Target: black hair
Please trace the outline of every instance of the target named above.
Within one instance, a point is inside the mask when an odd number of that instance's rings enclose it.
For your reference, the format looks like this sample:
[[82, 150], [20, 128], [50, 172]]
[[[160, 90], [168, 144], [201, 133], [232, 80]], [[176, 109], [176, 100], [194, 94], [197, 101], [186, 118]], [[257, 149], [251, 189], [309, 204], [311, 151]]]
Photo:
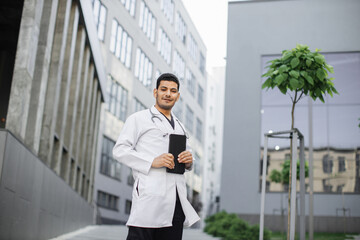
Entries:
[[179, 86], [177, 87], [178, 91], [180, 87], [180, 83], [178, 79], [174, 74], [170, 73], [164, 73], [162, 74], [158, 77], [156, 85], [156, 89], [158, 89], [159, 86], [161, 81], [172, 81], [174, 82]]

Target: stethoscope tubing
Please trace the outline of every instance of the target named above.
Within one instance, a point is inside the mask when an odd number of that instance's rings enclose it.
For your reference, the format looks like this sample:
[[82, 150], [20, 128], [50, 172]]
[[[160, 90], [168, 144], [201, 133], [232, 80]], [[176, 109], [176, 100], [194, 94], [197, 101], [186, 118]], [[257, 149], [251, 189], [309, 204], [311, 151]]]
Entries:
[[[155, 118], [159, 119], [162, 124], [163, 122], [160, 116], [158, 115], [160, 114], [154, 114], [149, 107], [149, 111], [151, 115], [151, 119], [154, 124], [156, 125], [155, 120], [154, 122], [154, 118]], [[178, 123], [182, 129], [187, 139], [189, 139], [189, 137], [186, 131], [185, 130], [185, 129], [177, 118], [174, 119], [178, 122]], [[163, 135], [164, 137], [168, 135], [168, 133], [167, 133]], [[162, 131], [160, 128], [159, 129]]]

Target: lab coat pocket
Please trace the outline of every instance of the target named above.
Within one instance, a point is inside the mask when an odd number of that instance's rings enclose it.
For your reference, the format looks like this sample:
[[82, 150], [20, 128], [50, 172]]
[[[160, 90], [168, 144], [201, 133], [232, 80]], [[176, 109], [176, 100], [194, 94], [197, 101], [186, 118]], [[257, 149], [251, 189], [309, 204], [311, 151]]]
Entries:
[[133, 199], [135, 198], [139, 198], [140, 196], [140, 179], [138, 178], [136, 178], [134, 184], [133, 183], [133, 188], [132, 195]]
[[166, 173], [165, 169], [161, 168], [157, 169], [151, 169], [146, 177], [146, 184], [145, 193], [150, 196], [165, 196], [166, 188]]
[[133, 198], [135, 198], [137, 199], [142, 197], [145, 191], [145, 187], [144, 185], [145, 181], [144, 177], [137, 177], [135, 180], [133, 187], [133, 191], [132, 194]]

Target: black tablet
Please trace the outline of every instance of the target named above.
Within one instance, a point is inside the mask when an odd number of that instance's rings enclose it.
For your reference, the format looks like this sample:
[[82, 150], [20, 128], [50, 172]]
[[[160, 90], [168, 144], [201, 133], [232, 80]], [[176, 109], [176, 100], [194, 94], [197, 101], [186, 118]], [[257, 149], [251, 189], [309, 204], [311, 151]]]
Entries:
[[178, 160], [178, 155], [182, 152], [186, 150], [186, 137], [185, 135], [171, 134], [169, 136], [169, 153], [171, 153], [174, 157], [174, 161], [175, 165], [174, 169], [171, 169], [167, 168], [166, 171], [170, 173], [181, 174], [183, 174], [185, 171], [185, 163], [179, 163]]

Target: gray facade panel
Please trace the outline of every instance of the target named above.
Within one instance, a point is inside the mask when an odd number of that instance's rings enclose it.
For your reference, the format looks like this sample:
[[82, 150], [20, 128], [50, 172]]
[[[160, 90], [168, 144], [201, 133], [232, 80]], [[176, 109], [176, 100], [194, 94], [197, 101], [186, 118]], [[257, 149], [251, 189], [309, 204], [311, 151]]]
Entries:
[[30, 151], [19, 141], [7, 131], [0, 131], [0, 139], [6, 139], [4, 145], [6, 146], [5, 151], [1, 153], [4, 160], [3, 168], [3, 172], [0, 183], [0, 206], [1, 210], [0, 221], [0, 239], [46, 239], [92, 224], [93, 208], [82, 197], [77, 194], [60, 178], [51, 170], [47, 167]]
[[10, 239], [11, 230], [12, 222], [13, 219], [12, 212], [14, 208], [15, 201], [15, 193], [5, 188], [1, 187], [0, 190], [0, 197], [1, 195], [0, 202], [1, 213], [0, 216], [0, 238], [3, 239]]
[[[260, 196], [259, 189], [261, 132], [260, 111], [261, 101], [261, 55], [278, 54], [283, 50], [295, 47], [297, 43], [308, 44], [313, 51], [316, 47], [325, 52], [343, 52], [360, 50], [360, 13], [360, 1], [342, 1], [332, 0], [325, 3], [321, 1], [264, 1], [230, 2], [228, 14], [228, 39], [225, 105], [223, 162], [221, 194], [221, 209], [242, 214], [260, 214]], [[342, 208], [342, 196], [334, 194], [314, 194], [314, 215], [319, 216], [336, 216], [336, 208]], [[351, 216], [360, 216], [358, 205], [360, 195], [344, 195], [344, 200], [346, 207], [351, 209]], [[266, 194], [265, 213], [270, 215], [274, 210], [279, 208], [280, 194]]]
[[[2, 185], [11, 191], [15, 191], [16, 187], [16, 180], [18, 168], [18, 164], [19, 164], [18, 160], [20, 157], [20, 153], [16, 147], [15, 142], [13, 138], [7, 138], [6, 141], [5, 146], [6, 146], [4, 154], [3, 172], [1, 180], [1, 185]], [[13, 161], [6, 161], [6, 159], [17, 159]], [[1, 132], [1, 134], [5, 134], [5, 132]]]
[[6, 139], [6, 135], [4, 134], [0, 134], [0, 178], [1, 180], [2, 172], [3, 162], [4, 156]]

